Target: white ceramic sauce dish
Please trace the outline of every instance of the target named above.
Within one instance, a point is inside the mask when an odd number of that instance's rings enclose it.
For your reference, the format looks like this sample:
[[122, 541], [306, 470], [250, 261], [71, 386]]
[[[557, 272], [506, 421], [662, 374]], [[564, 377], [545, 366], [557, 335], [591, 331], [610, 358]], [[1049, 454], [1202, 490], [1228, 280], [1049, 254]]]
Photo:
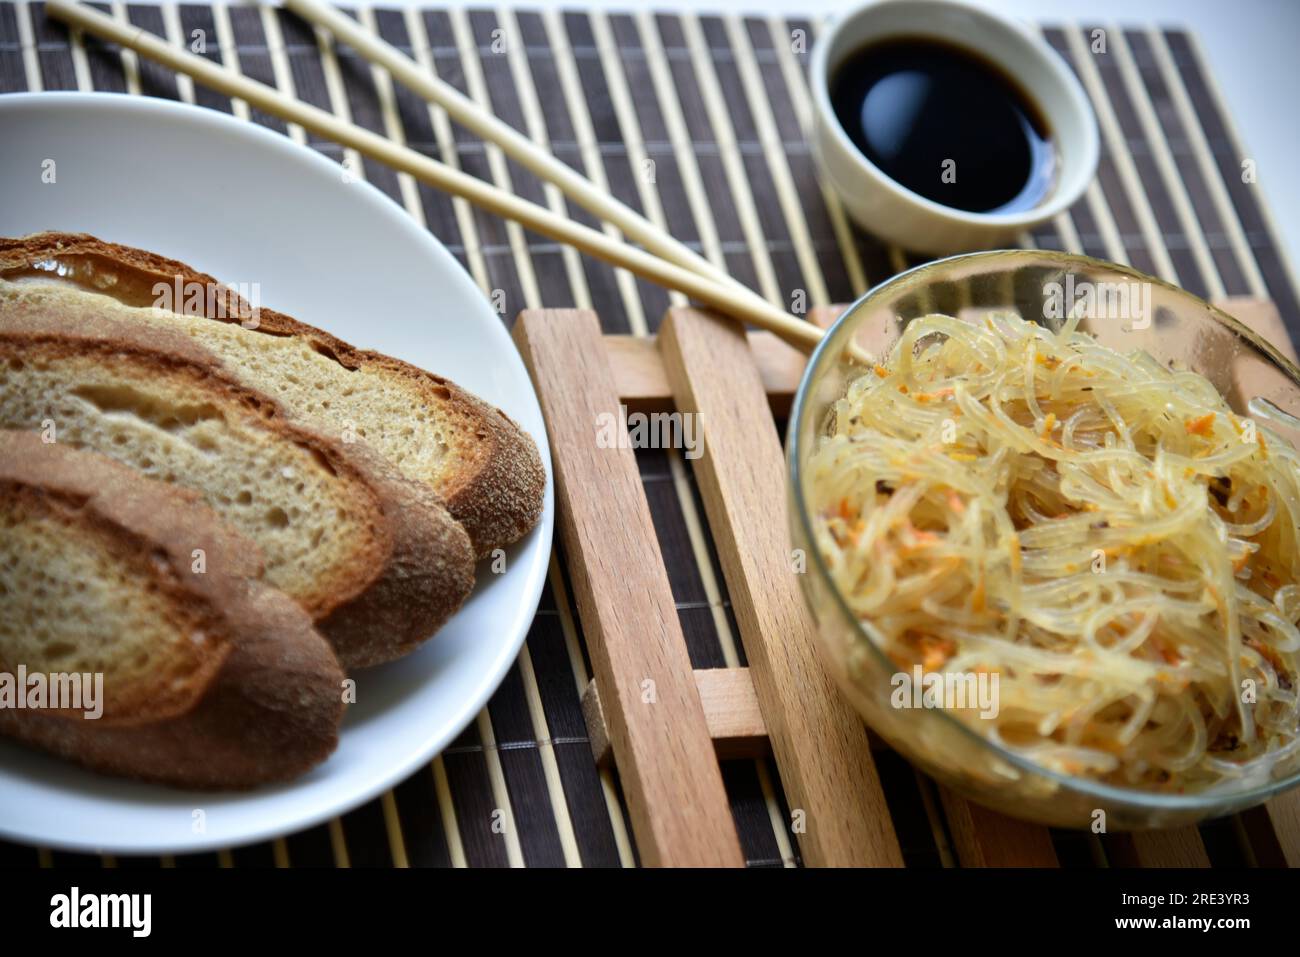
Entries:
[[[1099, 153], [1097, 125], [1088, 98], [1070, 68], [1044, 40], [1016, 21], [955, 0], [879, 0], [840, 16], [824, 30], [813, 50], [810, 71], [815, 126], [814, 147], [819, 169], [855, 221], [885, 241], [914, 251], [942, 255], [1014, 244], [1020, 234], [1066, 210], [1084, 194], [1096, 171]], [[871, 44], [901, 38], [932, 41], [966, 50], [979, 59], [996, 65], [1031, 99], [1047, 121], [1057, 163], [1053, 184], [1041, 201], [1031, 208], [1013, 212], [970, 212], [933, 201], [891, 179], [857, 147], [838, 118], [832, 102], [831, 84], [846, 60]]]

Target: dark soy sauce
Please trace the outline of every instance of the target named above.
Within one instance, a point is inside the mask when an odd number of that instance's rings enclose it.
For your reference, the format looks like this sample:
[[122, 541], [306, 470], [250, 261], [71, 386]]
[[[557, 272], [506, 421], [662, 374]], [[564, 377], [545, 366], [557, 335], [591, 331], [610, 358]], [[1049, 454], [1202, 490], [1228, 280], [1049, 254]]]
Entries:
[[980, 213], [1025, 211], [1040, 203], [1051, 189], [1057, 163], [1048, 125], [1031, 99], [999, 67], [961, 48], [930, 39], [898, 38], [867, 45], [847, 58], [837, 70], [829, 87], [836, 117], [860, 151], [889, 178], [928, 199], [956, 209]]

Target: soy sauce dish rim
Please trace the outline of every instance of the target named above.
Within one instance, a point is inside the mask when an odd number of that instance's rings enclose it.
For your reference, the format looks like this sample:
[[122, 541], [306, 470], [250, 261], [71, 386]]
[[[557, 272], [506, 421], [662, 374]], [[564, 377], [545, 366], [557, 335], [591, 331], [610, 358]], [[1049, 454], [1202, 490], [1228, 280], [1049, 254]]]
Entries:
[[[884, 189], [929, 214], [963, 224], [1001, 228], [1030, 227], [1065, 211], [1080, 199], [1094, 179], [1100, 158], [1100, 136], [1096, 116], [1082, 83], [1062, 57], [1042, 38], [1022, 23], [996, 11], [962, 0], [873, 0], [839, 14], [826, 26], [812, 48], [809, 73], [814, 108], [820, 122], [831, 130], [840, 147], [854, 159], [857, 171], [877, 189]], [[832, 66], [829, 62], [830, 51], [841, 31], [848, 25], [886, 9], [906, 15], [907, 25], [866, 42], [870, 45], [904, 39], [928, 40], [962, 49], [975, 58], [996, 65], [1022, 89], [1047, 122], [1056, 141], [1067, 128], [1082, 136], [1082, 145], [1074, 158], [1061, 156], [1058, 162], [1057, 180], [1043, 201], [1028, 209], [1011, 212], [974, 212], [936, 202], [906, 187], [880, 169], [857, 147], [837, 116], [831, 98]], [[972, 16], [1013, 36], [1037, 55], [1038, 63], [1006, 63], [965, 39], [956, 40], [933, 27], [935, 16]], [[1036, 90], [1046, 81], [1055, 84], [1073, 106], [1070, 111], [1050, 110]], [[856, 184], [831, 182], [837, 192]]]

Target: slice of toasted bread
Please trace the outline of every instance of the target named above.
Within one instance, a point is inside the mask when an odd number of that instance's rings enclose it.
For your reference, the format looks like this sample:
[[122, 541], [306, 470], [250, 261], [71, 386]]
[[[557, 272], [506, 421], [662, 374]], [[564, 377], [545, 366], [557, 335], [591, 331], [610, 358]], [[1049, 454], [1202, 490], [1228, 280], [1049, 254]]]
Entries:
[[[240, 382], [280, 400], [287, 413], [330, 436], [355, 432], [409, 478], [431, 485], [465, 528], [479, 558], [521, 537], [535, 525], [540, 514], [545, 476], [534, 441], [504, 414], [444, 378], [379, 353], [360, 350], [320, 330], [268, 309], [254, 308], [231, 289], [187, 265], [137, 249], [105, 242], [85, 234], [43, 233], [19, 239], [0, 239], [0, 277], [44, 284], [58, 282], [135, 307], [133, 321], [179, 329], [196, 338], [224, 361], [230, 374]], [[162, 298], [167, 308], [152, 308]]]
[[256, 547], [227, 528], [193, 493], [149, 479], [103, 456], [43, 442], [36, 433], [0, 432], [0, 672], [49, 675], [102, 674], [102, 715], [96, 719], [68, 709], [0, 708], [0, 732], [98, 771], [189, 788], [244, 788], [295, 777], [325, 759], [335, 748], [343, 709], [343, 675], [331, 649], [296, 603], [258, 579], [260, 564]]
[[193, 340], [174, 330], [116, 321], [94, 297], [67, 298], [37, 290], [32, 296], [0, 299], [0, 427], [42, 430], [56, 441], [97, 451], [139, 469], [145, 475], [196, 490], [219, 515], [261, 548], [267, 563], [267, 581], [301, 603], [332, 644], [348, 670], [398, 658], [432, 635], [460, 605], [473, 587], [473, 556], [468, 538], [427, 487], [403, 478], [359, 442], [340, 443], [286, 420], [275, 402], [225, 377], [223, 364]]

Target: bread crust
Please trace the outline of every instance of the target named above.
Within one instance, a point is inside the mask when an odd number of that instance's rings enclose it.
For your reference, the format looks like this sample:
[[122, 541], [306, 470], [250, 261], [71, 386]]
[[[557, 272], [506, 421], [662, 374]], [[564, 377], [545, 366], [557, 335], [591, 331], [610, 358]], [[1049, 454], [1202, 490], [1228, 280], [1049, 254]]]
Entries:
[[[262, 567], [256, 546], [225, 526], [192, 492], [148, 479], [104, 456], [44, 442], [34, 433], [0, 430], [0, 499], [11, 499], [17, 490], [46, 499], [71, 521], [92, 522], [100, 529], [120, 537], [125, 548], [148, 547], [156, 558], [158, 581], [182, 588], [187, 602], [201, 609], [214, 648], [220, 649], [220, 659], [186, 711], [175, 716], [147, 721], [91, 721], [54, 712], [0, 709], [0, 732], [100, 772], [185, 788], [243, 789], [296, 777], [325, 759], [336, 748], [343, 711], [342, 672], [329, 644], [316, 632], [307, 616], [291, 599], [257, 579]], [[191, 573], [192, 551], [198, 541], [205, 550], [205, 573]]]
[[361, 442], [342, 443], [286, 418], [278, 402], [231, 379], [220, 360], [186, 335], [162, 329], [149, 329], [68, 308], [39, 308], [16, 304], [8, 307], [0, 325], [0, 345], [15, 344], [24, 356], [39, 348], [54, 356], [96, 354], [104, 365], [123, 358], [143, 362], [163, 375], [179, 375], [199, 384], [221, 402], [242, 407], [279, 438], [311, 450], [327, 467], [367, 493], [367, 501], [359, 503], [373, 535], [335, 579], [304, 604], [334, 648], [344, 668], [350, 671], [401, 658], [434, 634], [461, 605], [474, 585], [474, 558], [467, 534], [430, 491], [400, 475]]
[[[441, 497], [450, 513], [464, 525], [478, 558], [519, 539], [534, 527], [540, 517], [546, 474], [534, 440], [502, 412], [447, 379], [377, 352], [358, 349], [324, 331], [267, 308], [258, 308], [258, 332], [270, 335], [299, 337], [349, 369], [372, 367], [410, 384], [424, 403], [439, 410], [441, 418], [464, 421], [470, 440], [463, 440], [438, 474], [420, 476]], [[238, 294], [211, 277], [187, 265], [147, 251], [107, 242], [87, 234], [47, 232], [20, 238], [0, 238], [0, 275], [35, 268], [40, 262], [84, 258], [130, 280], [103, 288], [85, 287], [135, 305], [151, 305], [154, 297], [132, 299], [127, 287], [148, 291], [157, 282], [197, 283], [220, 292], [214, 297], [217, 315], [206, 315], [214, 321], [239, 322], [250, 307]]]

